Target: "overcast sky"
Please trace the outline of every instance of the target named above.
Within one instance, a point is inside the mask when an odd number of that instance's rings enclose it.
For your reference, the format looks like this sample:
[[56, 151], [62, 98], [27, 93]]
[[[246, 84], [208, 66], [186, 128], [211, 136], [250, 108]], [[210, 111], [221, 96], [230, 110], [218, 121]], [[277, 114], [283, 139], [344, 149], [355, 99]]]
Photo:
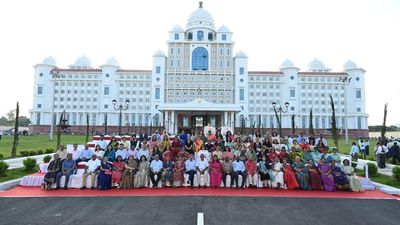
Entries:
[[[344, 63], [350, 59], [366, 70], [366, 84], [367, 112], [369, 116], [369, 125], [382, 124], [384, 102], [389, 103], [388, 124], [400, 124], [399, 84], [400, 42], [400, 0], [394, 0], [254, 0], [204, 0], [204, 7], [214, 18], [217, 28], [224, 24], [232, 31], [235, 44], [235, 52], [242, 49], [249, 57], [249, 70], [278, 70], [281, 63], [287, 58], [303, 71], [307, 70], [308, 64], [315, 58], [322, 60], [333, 71], [342, 71]], [[59, 67], [65, 67], [74, 62], [78, 56], [87, 55], [95, 66], [101, 65], [110, 57], [115, 57], [123, 68], [132, 69], [152, 69], [152, 54], [158, 49], [165, 51], [169, 30], [178, 23], [184, 28], [191, 12], [198, 8], [198, 0], [147, 0], [143, 1], [123, 0], [0, 0], [0, 55], [1, 77], [0, 88], [1, 94], [0, 115], [5, 115], [19, 101], [22, 115], [27, 115], [32, 106], [34, 65], [51, 55], [56, 59]]]

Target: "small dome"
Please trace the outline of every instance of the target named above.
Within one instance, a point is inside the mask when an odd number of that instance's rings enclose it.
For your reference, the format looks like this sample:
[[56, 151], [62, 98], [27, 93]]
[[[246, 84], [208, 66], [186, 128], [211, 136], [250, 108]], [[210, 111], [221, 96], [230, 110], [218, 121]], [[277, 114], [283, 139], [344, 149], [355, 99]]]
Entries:
[[343, 66], [345, 70], [356, 69], [357, 67], [356, 63], [353, 63], [355, 62], [349, 60], [349, 61], [346, 62]]
[[283, 61], [280, 67], [280, 69], [293, 68], [294, 68], [294, 66], [293, 62], [288, 59], [284, 60], [286, 61]]
[[56, 66], [56, 61], [53, 57], [49, 56], [50, 57], [47, 57], [44, 59], [42, 64], [52, 66]]
[[183, 33], [184, 31], [182, 27], [178, 25], [177, 25], [173, 27], [171, 31], [172, 32], [179, 33]]
[[91, 62], [89, 58], [84, 55], [80, 57], [75, 61], [75, 66], [86, 67], [91, 67]]
[[327, 69], [322, 61], [318, 60], [315, 57], [314, 59], [311, 63], [310, 61], [309, 67], [309, 71], [326, 71]]
[[240, 51], [236, 53], [235, 58], [248, 58], [246, 54], [242, 51]]
[[154, 51], [153, 57], [165, 57], [165, 55], [163, 51], [159, 50], [158, 49], [155, 53]]
[[224, 25], [222, 25], [218, 30], [217, 32], [225, 33], [229, 33], [230, 32], [229, 28]]
[[119, 67], [119, 64], [117, 60], [113, 57], [112, 57], [108, 59], [105, 64], [106, 65]]
[[214, 30], [215, 30], [214, 20], [209, 12], [203, 9], [202, 2], [199, 3], [199, 8], [193, 12], [192, 12], [187, 21], [187, 25], [186, 28], [188, 29], [197, 26], [205, 26]]

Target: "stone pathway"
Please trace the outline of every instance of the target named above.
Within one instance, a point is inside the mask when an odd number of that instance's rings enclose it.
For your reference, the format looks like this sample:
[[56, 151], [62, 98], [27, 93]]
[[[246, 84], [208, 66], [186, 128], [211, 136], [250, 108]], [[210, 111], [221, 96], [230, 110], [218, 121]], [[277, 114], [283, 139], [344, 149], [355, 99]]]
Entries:
[[43, 163], [43, 158], [48, 155], [54, 156], [52, 155], [55, 153], [50, 153], [52, 154], [46, 154], [33, 156], [23, 157], [12, 159], [8, 159], [3, 161], [5, 162], [9, 165], [9, 169], [13, 169], [20, 168], [24, 167], [23, 162], [26, 158], [34, 158], [36, 159], [38, 164]]

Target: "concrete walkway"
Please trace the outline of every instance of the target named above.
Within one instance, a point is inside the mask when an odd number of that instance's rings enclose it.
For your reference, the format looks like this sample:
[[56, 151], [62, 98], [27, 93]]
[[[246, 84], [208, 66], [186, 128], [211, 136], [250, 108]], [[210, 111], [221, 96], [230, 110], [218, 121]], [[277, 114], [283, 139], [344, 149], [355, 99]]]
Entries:
[[23, 159], [24, 160], [28, 158], [34, 158], [36, 159], [38, 164], [43, 163], [43, 158], [48, 155], [52, 156], [56, 153], [51, 153], [49, 154], [37, 155], [33, 156], [23, 157], [11, 159], [4, 160], [4, 162], [5, 162], [9, 165], [9, 169], [13, 169], [20, 168], [24, 167], [23, 163]]

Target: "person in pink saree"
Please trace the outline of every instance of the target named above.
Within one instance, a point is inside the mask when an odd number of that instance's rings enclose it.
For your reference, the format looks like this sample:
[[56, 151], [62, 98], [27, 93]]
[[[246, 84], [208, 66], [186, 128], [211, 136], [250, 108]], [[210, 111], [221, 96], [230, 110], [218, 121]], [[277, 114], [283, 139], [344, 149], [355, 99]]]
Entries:
[[214, 155], [213, 159], [210, 164], [210, 186], [214, 188], [218, 188], [221, 184], [222, 178], [222, 165], [220, 161], [218, 160], [218, 156], [216, 155]]

